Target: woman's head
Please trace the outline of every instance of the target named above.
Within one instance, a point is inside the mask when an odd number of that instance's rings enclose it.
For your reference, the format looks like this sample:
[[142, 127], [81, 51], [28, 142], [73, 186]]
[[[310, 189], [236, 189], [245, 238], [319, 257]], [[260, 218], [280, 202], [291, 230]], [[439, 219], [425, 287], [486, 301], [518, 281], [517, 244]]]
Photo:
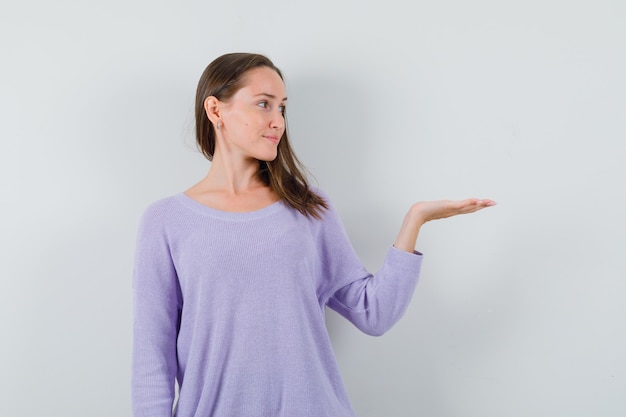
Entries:
[[[274, 80], [282, 87], [277, 89], [283, 97], [277, 98], [284, 110], [284, 82], [282, 73], [268, 58], [262, 55], [249, 53], [231, 53], [223, 55], [212, 61], [204, 71], [199, 81], [196, 96], [195, 110], [196, 120], [196, 137], [199, 148], [208, 159], [212, 160], [216, 150], [217, 136], [216, 131], [219, 127], [220, 120], [212, 110], [210, 115], [216, 123], [212, 123], [207, 112], [212, 108], [209, 102], [224, 104], [226, 108], [239, 91], [247, 88], [256, 73], [263, 72], [259, 69], [269, 69], [278, 74], [280, 81]], [[282, 124], [275, 120], [269, 122], [268, 127], [274, 127], [282, 133], [277, 146], [268, 158], [257, 158], [259, 166], [258, 175], [260, 180], [275, 192], [279, 197], [305, 215], [320, 218], [322, 210], [328, 207], [325, 200], [310, 190], [305, 174], [306, 170], [294, 153], [289, 142], [283, 113], [281, 114]], [[239, 111], [238, 116], [243, 115]]]
[[[212, 160], [215, 151], [216, 139], [216, 126], [210, 121], [205, 108], [205, 101], [210, 97], [214, 97], [221, 102], [228, 103], [240, 89], [245, 86], [246, 76], [251, 70], [263, 67], [269, 68], [277, 73], [281, 80], [283, 79], [281, 71], [274, 65], [270, 59], [262, 55], [249, 53], [231, 53], [220, 56], [210, 63], [204, 71], [199, 81], [196, 94], [195, 110], [196, 122], [196, 138], [199, 148], [208, 159]], [[282, 134], [281, 141], [287, 146], [286, 132]]]

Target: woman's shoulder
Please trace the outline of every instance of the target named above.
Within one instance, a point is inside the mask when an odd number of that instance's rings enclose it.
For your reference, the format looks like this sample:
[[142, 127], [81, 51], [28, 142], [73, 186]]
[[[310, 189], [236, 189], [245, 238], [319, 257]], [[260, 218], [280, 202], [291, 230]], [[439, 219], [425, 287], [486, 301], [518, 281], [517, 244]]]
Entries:
[[165, 219], [170, 218], [174, 214], [180, 210], [180, 193], [160, 198], [149, 203], [145, 208], [142, 215], [142, 222], [149, 222], [156, 221], [161, 222]]
[[309, 191], [319, 197], [328, 205], [328, 209], [331, 210], [333, 209], [333, 204], [331, 196], [326, 190], [316, 185], [308, 185], [308, 187]]
[[336, 207], [333, 202], [333, 199], [330, 193], [323, 189], [318, 186], [313, 186], [309, 185], [309, 190], [316, 195], [322, 199], [327, 206], [320, 212], [321, 216], [317, 219], [312, 219], [316, 223], [323, 227], [329, 227], [334, 228], [341, 223], [340, 217]]
[[147, 205], [145, 210], [150, 212], [157, 211], [166, 210], [178, 204], [177, 201], [180, 197], [180, 193], [167, 196], [154, 200]]

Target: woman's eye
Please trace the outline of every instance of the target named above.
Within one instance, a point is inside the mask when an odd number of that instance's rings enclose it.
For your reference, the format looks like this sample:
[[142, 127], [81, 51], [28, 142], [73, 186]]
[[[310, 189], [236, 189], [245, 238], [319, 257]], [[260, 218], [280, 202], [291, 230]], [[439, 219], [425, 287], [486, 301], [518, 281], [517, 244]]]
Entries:
[[[270, 107], [270, 103], [267, 101], [262, 101], [257, 104], [260, 108], [267, 109], [271, 108]], [[278, 111], [279, 110], [281, 114], [284, 114], [286, 109], [286, 106], [285, 105], [281, 105], [279, 106], [278, 107]]]

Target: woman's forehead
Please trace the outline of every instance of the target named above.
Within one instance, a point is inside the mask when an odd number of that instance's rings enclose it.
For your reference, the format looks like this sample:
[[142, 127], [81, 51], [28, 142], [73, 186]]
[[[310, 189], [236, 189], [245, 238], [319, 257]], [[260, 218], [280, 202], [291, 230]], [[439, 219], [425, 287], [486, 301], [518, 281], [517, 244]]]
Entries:
[[286, 99], [286, 91], [284, 82], [276, 71], [268, 67], [259, 67], [248, 71], [244, 76], [243, 85], [241, 90], [245, 90], [246, 93], [254, 95], [264, 95], [273, 97], [281, 100]]

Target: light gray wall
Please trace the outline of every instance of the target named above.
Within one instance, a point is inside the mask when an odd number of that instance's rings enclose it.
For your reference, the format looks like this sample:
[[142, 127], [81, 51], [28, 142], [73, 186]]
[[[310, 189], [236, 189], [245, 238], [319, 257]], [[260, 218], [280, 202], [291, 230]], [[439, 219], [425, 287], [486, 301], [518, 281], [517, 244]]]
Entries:
[[496, 199], [500, 205], [483, 212], [426, 225], [417, 248], [426, 254], [421, 283], [403, 320], [383, 338], [365, 337], [331, 312], [329, 326], [345, 381], [359, 416], [497, 417], [626, 416], [626, 228], [624, 220], [626, 167], [626, 3], [617, 0], [575, 1], [308, 1], [170, 2], [166, 1], [35, 2], [4, 2], [0, 8], [0, 184], [2, 188], [0, 312], [2, 320], [0, 416], [128, 416], [131, 333], [130, 280], [136, 225], [143, 208], [153, 200], [181, 191], [203, 176], [209, 166], [194, 149], [192, 105], [196, 81], [208, 62], [226, 51], [253, 51], [267, 54], [285, 71], [289, 98], [289, 127], [299, 155], [337, 205], [360, 257], [369, 268], [376, 271], [409, 205], [418, 200], [477, 196]]

